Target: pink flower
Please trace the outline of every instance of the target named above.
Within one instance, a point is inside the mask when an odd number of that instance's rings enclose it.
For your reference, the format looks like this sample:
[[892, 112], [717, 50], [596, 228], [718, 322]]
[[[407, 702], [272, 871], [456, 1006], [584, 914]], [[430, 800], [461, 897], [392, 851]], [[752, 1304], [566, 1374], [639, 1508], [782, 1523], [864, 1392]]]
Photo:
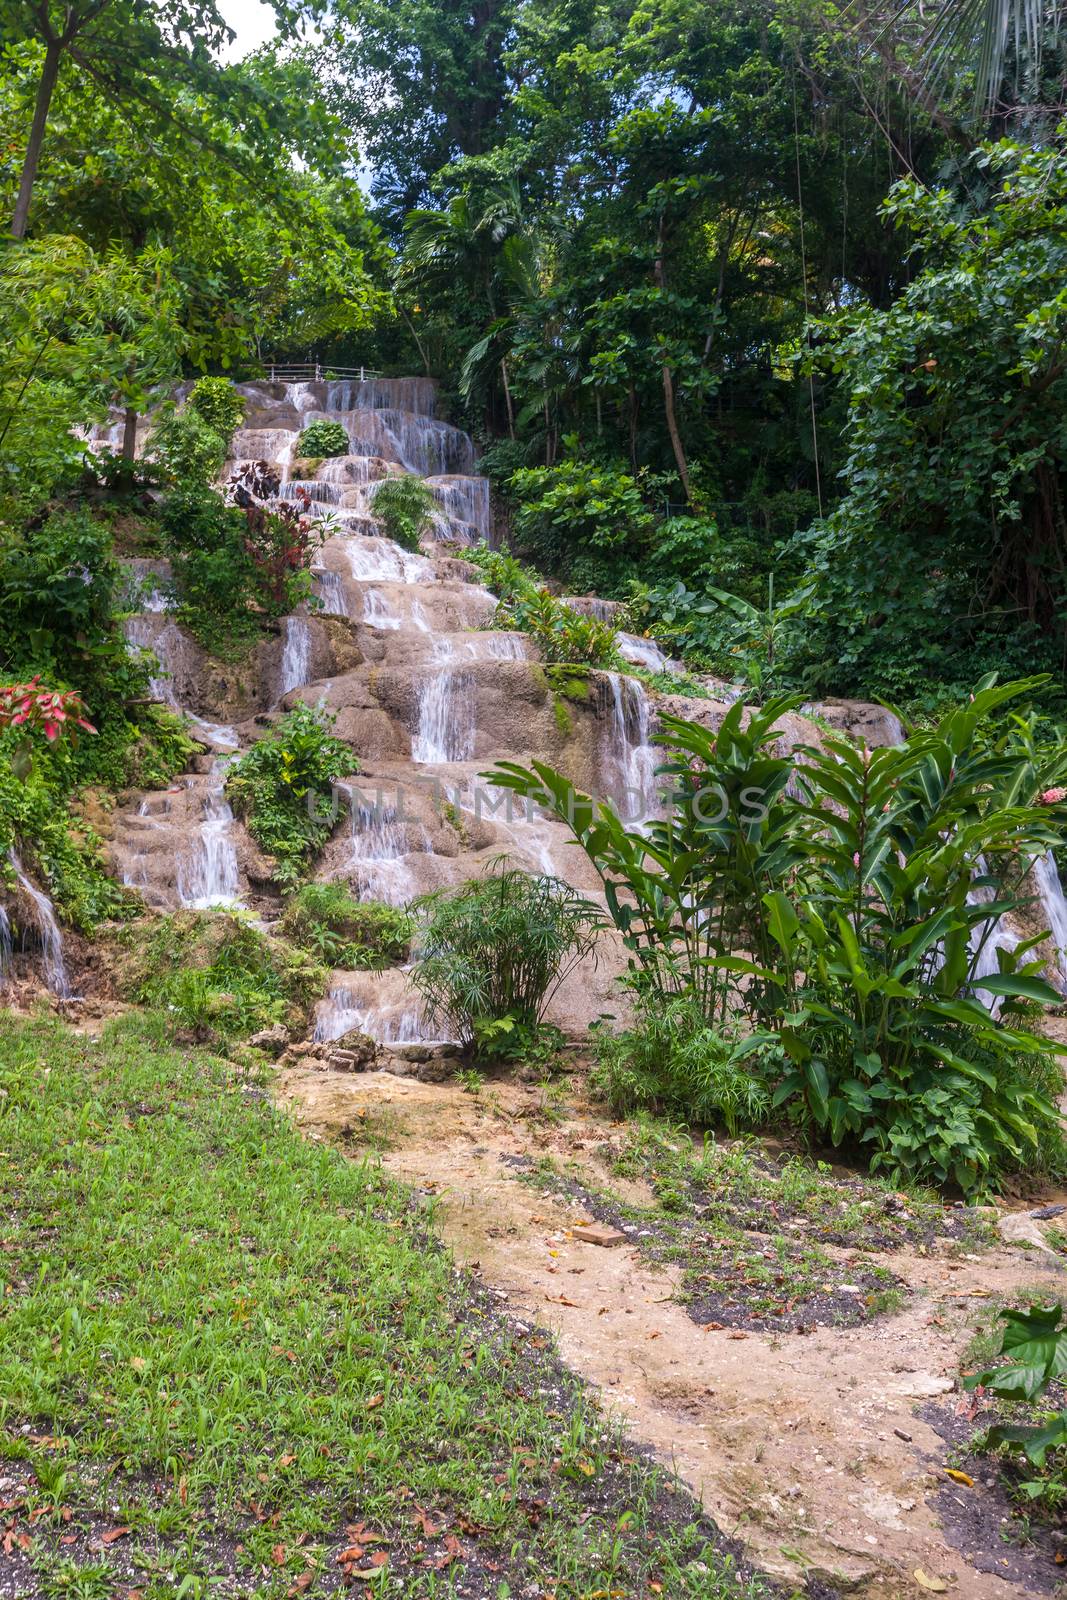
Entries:
[[1039, 797], [1039, 803], [1043, 805], [1057, 805], [1062, 803], [1067, 797], [1067, 788], [1061, 787], [1053, 787], [1043, 792]]
[[853, 856], [853, 863], [854, 867], [858, 869], [860, 866], [860, 860], [861, 860], [859, 852], [855, 852]]

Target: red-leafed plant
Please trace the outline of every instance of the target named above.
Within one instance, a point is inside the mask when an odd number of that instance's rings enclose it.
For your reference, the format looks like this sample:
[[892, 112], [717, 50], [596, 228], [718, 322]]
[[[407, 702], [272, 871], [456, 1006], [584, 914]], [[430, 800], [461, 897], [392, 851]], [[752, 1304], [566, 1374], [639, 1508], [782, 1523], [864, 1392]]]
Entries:
[[41, 686], [39, 674], [28, 682], [0, 687], [0, 731], [9, 727], [21, 727], [26, 732], [43, 731], [47, 740], [52, 743], [61, 735], [76, 739], [79, 730], [95, 734], [98, 729], [85, 717], [86, 708], [79, 694], [73, 691], [55, 691]]
[[287, 583], [293, 573], [307, 569], [312, 553], [322, 541], [326, 531], [323, 520], [307, 515], [312, 500], [306, 490], [298, 489], [294, 500], [266, 505], [253, 503], [245, 506], [246, 527], [244, 545], [255, 566], [264, 589], [274, 606], [283, 606], [287, 598]]

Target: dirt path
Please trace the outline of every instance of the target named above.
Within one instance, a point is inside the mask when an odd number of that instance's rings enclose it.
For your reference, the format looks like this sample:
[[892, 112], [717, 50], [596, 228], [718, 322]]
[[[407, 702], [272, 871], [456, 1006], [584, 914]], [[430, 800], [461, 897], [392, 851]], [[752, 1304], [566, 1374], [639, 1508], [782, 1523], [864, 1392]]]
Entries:
[[361, 1146], [368, 1131], [381, 1135], [386, 1169], [435, 1198], [438, 1227], [460, 1263], [475, 1269], [506, 1297], [511, 1312], [551, 1327], [566, 1362], [599, 1390], [608, 1408], [696, 1492], [725, 1531], [739, 1536], [765, 1570], [792, 1579], [817, 1576], [867, 1600], [894, 1600], [927, 1592], [914, 1576], [916, 1567], [968, 1600], [1004, 1600], [1037, 1592], [1006, 1545], [1003, 1578], [977, 1571], [947, 1541], [926, 1496], [944, 1484], [945, 1444], [916, 1414], [921, 1402], [950, 1391], [970, 1322], [985, 1296], [1041, 1286], [1047, 1295], [1064, 1293], [1065, 1271], [1055, 1260], [1012, 1247], [966, 1259], [898, 1252], [883, 1259], [912, 1291], [903, 1312], [857, 1328], [821, 1328], [805, 1335], [701, 1330], [672, 1298], [675, 1273], [651, 1268], [631, 1244], [604, 1249], [569, 1236], [582, 1217], [581, 1204], [536, 1191], [501, 1159], [512, 1155], [575, 1162], [602, 1185], [606, 1175], [590, 1152], [621, 1133], [578, 1097], [546, 1119], [540, 1089], [507, 1083], [470, 1095], [454, 1084], [432, 1085], [377, 1072], [355, 1076], [301, 1068], [280, 1073], [278, 1095], [311, 1134]]

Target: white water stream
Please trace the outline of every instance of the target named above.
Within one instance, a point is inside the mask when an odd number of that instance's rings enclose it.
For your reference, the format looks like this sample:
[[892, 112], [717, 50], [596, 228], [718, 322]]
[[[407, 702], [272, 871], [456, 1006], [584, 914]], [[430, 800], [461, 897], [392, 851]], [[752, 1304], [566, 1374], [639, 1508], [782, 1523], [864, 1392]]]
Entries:
[[226, 760], [220, 758], [213, 762], [207, 787], [203, 795], [203, 819], [189, 847], [179, 860], [177, 879], [178, 896], [182, 906], [194, 909], [206, 909], [213, 906], [235, 906], [240, 904], [238, 863], [233, 835], [233, 813], [224, 796]]
[[286, 618], [284, 647], [281, 662], [278, 700], [282, 699], [286, 693], [309, 682], [309, 666], [311, 642], [310, 628], [306, 616], [294, 614]]
[[[34, 907], [34, 920], [41, 949], [43, 974], [48, 988], [60, 999], [73, 998], [73, 992], [66, 965], [64, 940], [55, 915], [53, 904], [47, 895], [33, 884], [26, 874], [17, 855], [11, 849], [8, 858], [20, 887]], [[7, 930], [8, 953], [10, 953], [10, 929], [9, 924]]]

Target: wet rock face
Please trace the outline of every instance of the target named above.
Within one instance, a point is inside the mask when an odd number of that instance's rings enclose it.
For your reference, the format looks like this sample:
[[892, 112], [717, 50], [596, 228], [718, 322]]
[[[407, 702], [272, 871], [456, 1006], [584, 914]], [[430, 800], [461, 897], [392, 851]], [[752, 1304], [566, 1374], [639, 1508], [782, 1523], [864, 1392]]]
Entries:
[[[489, 530], [489, 484], [477, 474], [471, 440], [436, 416], [433, 384], [412, 380], [241, 385], [247, 413], [233, 440], [234, 462], [267, 459], [280, 475], [282, 496], [306, 489], [315, 512], [335, 519], [313, 565], [314, 599], [262, 639], [249, 659], [235, 664], [209, 660], [166, 611], [149, 609], [131, 620], [130, 637], [160, 654], [159, 697], [193, 714], [206, 753], [169, 793], [144, 796], [116, 816], [112, 854], [117, 871], [156, 907], [210, 903], [209, 896], [271, 913], [272, 867], [224, 805], [224, 762], [299, 699], [334, 714], [334, 732], [352, 746], [355, 795], [337, 810], [337, 825], [315, 875], [345, 883], [356, 896], [403, 906], [427, 891], [455, 886], [491, 868], [500, 856], [531, 871], [558, 874], [586, 892], [599, 892], [599, 881], [564, 827], [489, 785], [483, 775], [498, 760], [549, 760], [586, 791], [604, 797], [632, 795], [626, 815], [649, 815], [651, 707], [635, 680], [592, 674], [584, 694], [561, 695], [525, 637], [491, 628], [497, 604], [456, 550]], [[456, 1048], [440, 1038], [403, 970], [380, 974], [335, 972], [316, 1016], [314, 1047], [330, 1046], [346, 1070], [366, 1070], [366, 1060], [348, 1036], [370, 1034], [398, 1073], [440, 1072]], [[385, 539], [374, 519], [374, 498], [383, 481], [405, 472], [423, 475], [437, 507], [419, 553]], [[620, 958], [607, 939], [600, 969], [573, 975], [557, 998], [552, 1020], [576, 1030], [607, 1008]], [[299, 434], [316, 419], [340, 422], [348, 436], [348, 452], [319, 462], [299, 457]], [[409, 1044], [432, 1050], [422, 1061], [401, 1053]]]

